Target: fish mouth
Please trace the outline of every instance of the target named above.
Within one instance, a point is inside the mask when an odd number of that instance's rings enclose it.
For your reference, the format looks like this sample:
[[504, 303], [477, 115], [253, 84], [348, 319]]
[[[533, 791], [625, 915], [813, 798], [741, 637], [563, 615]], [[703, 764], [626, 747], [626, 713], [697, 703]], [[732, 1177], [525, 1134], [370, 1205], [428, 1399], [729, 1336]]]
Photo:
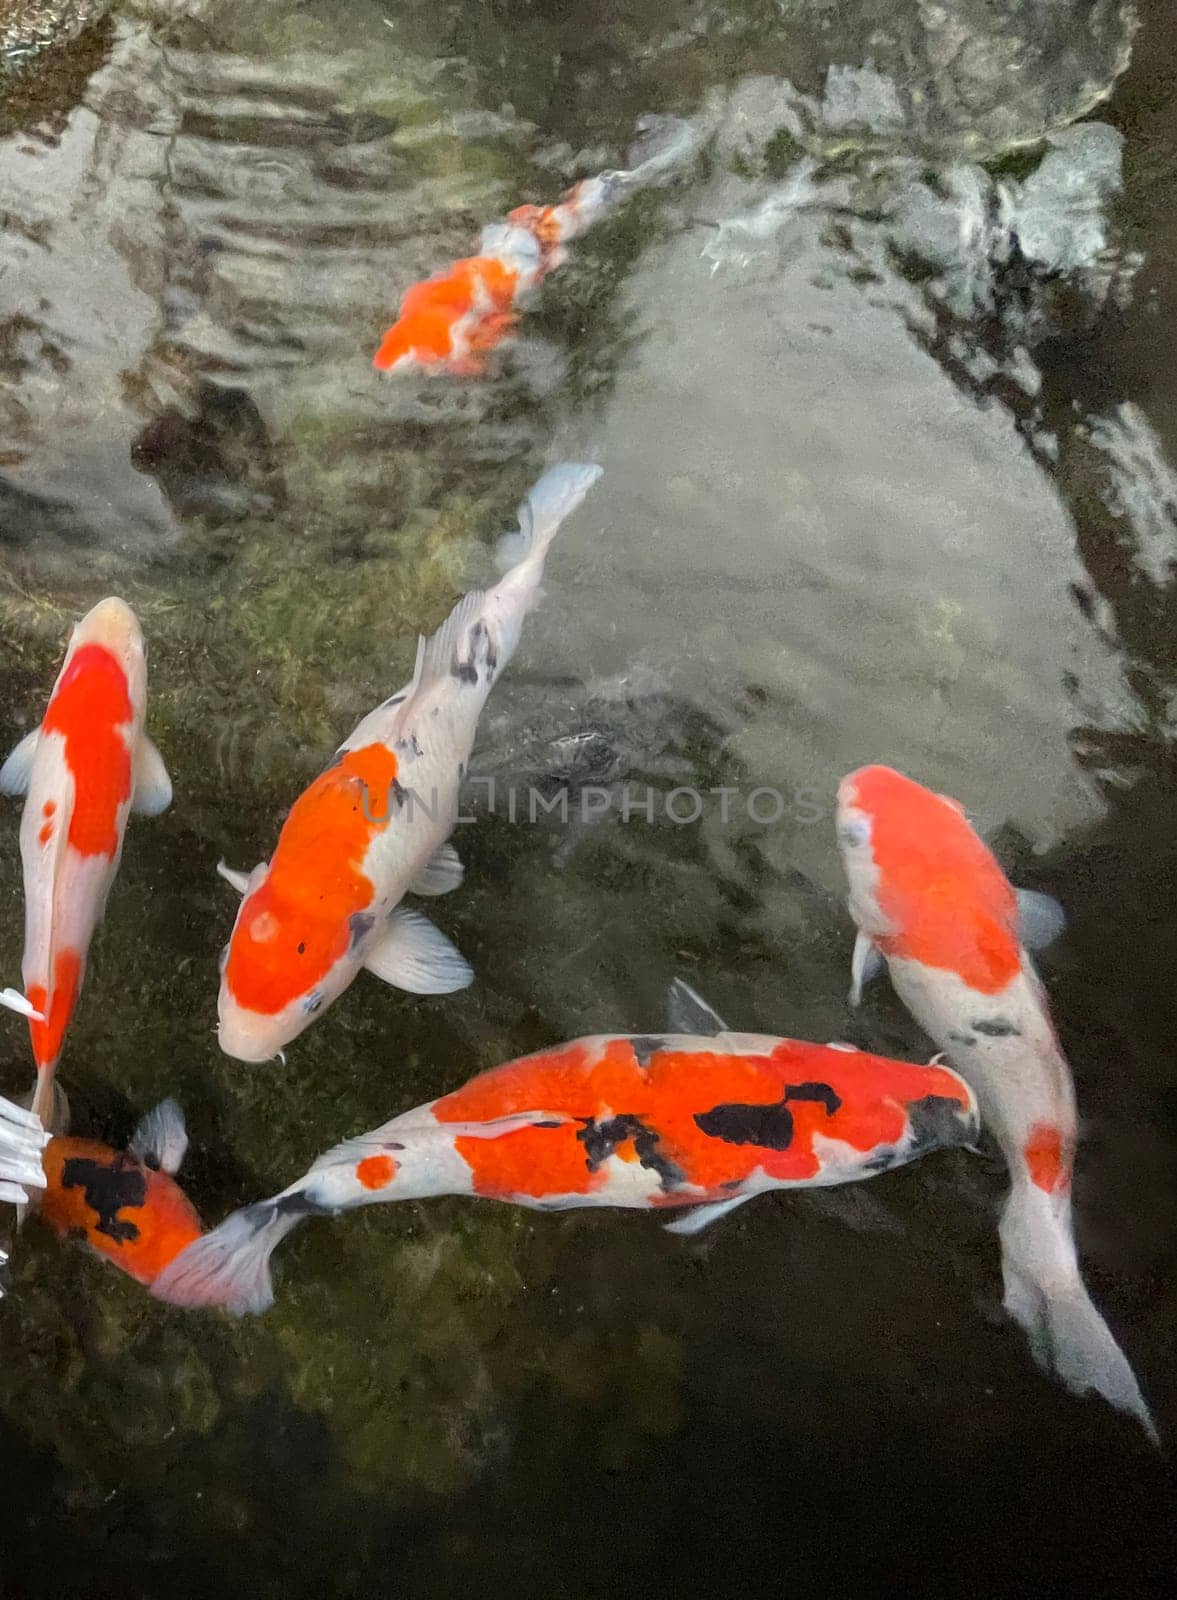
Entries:
[[276, 1059], [284, 1062], [285, 1058], [282, 1047], [287, 1041], [276, 1042], [259, 1035], [247, 1025], [243, 1025], [234, 1019], [222, 1018], [218, 1026], [218, 1042], [222, 1052], [234, 1059], [250, 1064], [260, 1064]]

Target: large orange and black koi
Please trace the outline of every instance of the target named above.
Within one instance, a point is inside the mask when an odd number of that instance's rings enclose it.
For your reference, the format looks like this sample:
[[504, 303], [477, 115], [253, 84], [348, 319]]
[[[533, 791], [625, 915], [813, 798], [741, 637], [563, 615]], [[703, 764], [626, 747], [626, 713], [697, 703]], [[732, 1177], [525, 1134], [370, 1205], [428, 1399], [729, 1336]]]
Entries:
[[237, 1314], [263, 1310], [273, 1300], [268, 1259], [281, 1239], [304, 1218], [375, 1203], [450, 1194], [472, 1195], [551, 1212], [576, 1207], [617, 1207], [677, 1212], [671, 1231], [692, 1234], [758, 1194], [777, 1189], [840, 1184], [889, 1170], [933, 1149], [967, 1143], [976, 1136], [976, 1104], [965, 1082], [949, 1069], [890, 1060], [851, 1048], [730, 1032], [684, 984], [672, 990], [672, 1020], [707, 1032], [592, 1036], [495, 1067], [455, 1090], [321, 1156], [305, 1176], [274, 1197], [244, 1208], [186, 1250], [155, 1283], [153, 1293], [174, 1305], [217, 1305]]

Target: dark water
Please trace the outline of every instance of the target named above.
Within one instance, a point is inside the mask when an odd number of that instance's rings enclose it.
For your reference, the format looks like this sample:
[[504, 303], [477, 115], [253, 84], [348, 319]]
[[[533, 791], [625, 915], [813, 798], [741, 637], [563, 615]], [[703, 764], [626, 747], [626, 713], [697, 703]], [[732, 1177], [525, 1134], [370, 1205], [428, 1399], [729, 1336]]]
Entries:
[[[867, 759], [885, 759], [964, 799], [1016, 877], [1062, 899], [1071, 927], [1043, 967], [1083, 1113], [1076, 1228], [1089, 1282], [1173, 1438], [1175, 1082], [1177, 390], [1169, 335], [1177, 305], [1177, 31], [1167, 4], [1148, 4], [1126, 72], [1118, 6], [1075, 0], [1070, 31], [1058, 5], [691, 4], [225, 2], [171, 25], [121, 11], [0, 102], [0, 707], [11, 743], [41, 708], [69, 621], [111, 589], [135, 604], [151, 645], [149, 722], [177, 782], [167, 817], [134, 821], [63, 1068], [77, 1130], [123, 1144], [142, 1109], [174, 1092], [194, 1134], [183, 1182], [208, 1221], [290, 1180], [322, 1149], [515, 1054], [591, 1030], [659, 1027], [666, 982], [683, 971], [734, 1025], [919, 1054], [927, 1046], [884, 990], [856, 1017], [844, 1005], [850, 945], [829, 813], [837, 777]], [[960, 1153], [833, 1195], [765, 1198], [691, 1243], [623, 1213], [538, 1218], [461, 1200], [373, 1209], [302, 1231], [282, 1252], [275, 1310], [244, 1326], [167, 1311], [109, 1268], [28, 1228], [0, 1312], [0, 1446], [6, 1466], [0, 1593], [20, 1596], [485, 1594], [573, 1600], [638, 1591], [743, 1593], [1156, 1591], [1172, 1573], [1172, 1478], [1127, 1421], [1042, 1379], [999, 1308], [997, 1168]], [[415, 636], [490, 569], [485, 550], [544, 459], [586, 452], [607, 476], [552, 554], [547, 596], [486, 716], [475, 771], [571, 794], [570, 820], [525, 825], [473, 796], [478, 825], [459, 830], [467, 884], [437, 912], [479, 974], [465, 995], [421, 1002], [361, 980], [276, 1069], [231, 1064], [214, 1045], [216, 960], [233, 912], [215, 860], [248, 867], [267, 852], [292, 796], [361, 713], [405, 677]], [[482, 222], [619, 160], [637, 115], [705, 110], [722, 124], [711, 159], [682, 190], [643, 197], [583, 240], [487, 381], [388, 384], [368, 361], [405, 285], [464, 252]], [[1123, 189], [1035, 251], [1031, 191], [1044, 133], [1086, 113], [1123, 133]], [[827, 66], [870, 62], [891, 79], [905, 121], [775, 128], [784, 88], [734, 90], [750, 74], [773, 75], [820, 99]], [[956, 182], [1002, 182], [1018, 199], [1021, 247], [994, 265], [936, 205]], [[686, 826], [583, 816], [584, 788], [619, 792], [728, 785], [741, 797]], [[1, 973], [18, 973], [22, 927], [16, 805], [2, 831]], [[0, 1090], [19, 1093], [29, 1072], [22, 1026], [11, 1018], [0, 1040]], [[761, 230], [715, 226], [753, 213], [787, 180], [807, 199]], [[759, 786], [784, 796], [778, 820], [750, 819], [743, 799]]]

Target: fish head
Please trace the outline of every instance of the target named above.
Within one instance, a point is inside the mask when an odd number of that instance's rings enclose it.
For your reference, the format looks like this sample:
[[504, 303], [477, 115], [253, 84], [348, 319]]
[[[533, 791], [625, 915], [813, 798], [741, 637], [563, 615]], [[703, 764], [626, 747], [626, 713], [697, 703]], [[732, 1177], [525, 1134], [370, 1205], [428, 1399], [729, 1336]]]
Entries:
[[870, 937], [880, 937], [897, 930], [881, 904], [882, 870], [874, 848], [876, 822], [881, 808], [887, 809], [901, 799], [901, 790], [891, 790], [888, 779], [895, 778], [902, 784], [908, 781], [886, 767], [865, 767], [843, 778], [837, 790], [836, 821], [837, 839], [849, 887], [848, 907], [857, 926]]
[[88, 1139], [57, 1137], [50, 1141], [43, 1156], [47, 1185], [40, 1204], [41, 1217], [61, 1236], [83, 1238], [90, 1248], [112, 1261], [140, 1283], [149, 1284], [178, 1253], [199, 1236], [202, 1226], [198, 1215], [178, 1184], [167, 1174], [147, 1166], [131, 1154]]
[[74, 625], [67, 650], [66, 665], [84, 646], [97, 647], [111, 656], [122, 669], [133, 706], [142, 707], [146, 691], [146, 645], [139, 622], [133, 610], [121, 598], [110, 596], [99, 602]]
[[974, 987], [993, 993], [1020, 969], [1017, 897], [993, 855], [972, 827], [961, 804], [887, 767], [870, 765], [846, 776], [838, 787], [837, 834], [850, 889], [848, 906], [855, 921], [886, 955], [919, 960], [925, 965], [952, 971]]
[[218, 1040], [224, 1053], [247, 1063], [259, 1063], [278, 1057], [349, 985], [359, 968], [358, 943], [347, 927], [315, 915], [314, 906], [293, 901], [275, 890], [266, 866], [255, 870], [240, 907], [231, 938], [223, 956], [218, 1008]]

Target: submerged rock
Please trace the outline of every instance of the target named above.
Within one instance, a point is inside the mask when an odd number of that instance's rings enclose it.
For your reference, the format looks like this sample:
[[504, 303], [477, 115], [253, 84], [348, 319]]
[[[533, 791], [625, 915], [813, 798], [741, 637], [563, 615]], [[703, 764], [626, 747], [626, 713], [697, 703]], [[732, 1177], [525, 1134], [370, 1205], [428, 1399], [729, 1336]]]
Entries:
[[852, 149], [917, 147], [982, 157], [1030, 143], [1086, 114], [1105, 97], [1127, 65], [1138, 18], [1130, 0], [898, 0], [864, 0], [832, 8], [823, 0], [782, 0], [783, 25], [805, 41], [812, 66], [793, 83], [749, 78], [730, 99], [723, 117], [726, 143], [761, 150], [781, 135], [824, 157]]

